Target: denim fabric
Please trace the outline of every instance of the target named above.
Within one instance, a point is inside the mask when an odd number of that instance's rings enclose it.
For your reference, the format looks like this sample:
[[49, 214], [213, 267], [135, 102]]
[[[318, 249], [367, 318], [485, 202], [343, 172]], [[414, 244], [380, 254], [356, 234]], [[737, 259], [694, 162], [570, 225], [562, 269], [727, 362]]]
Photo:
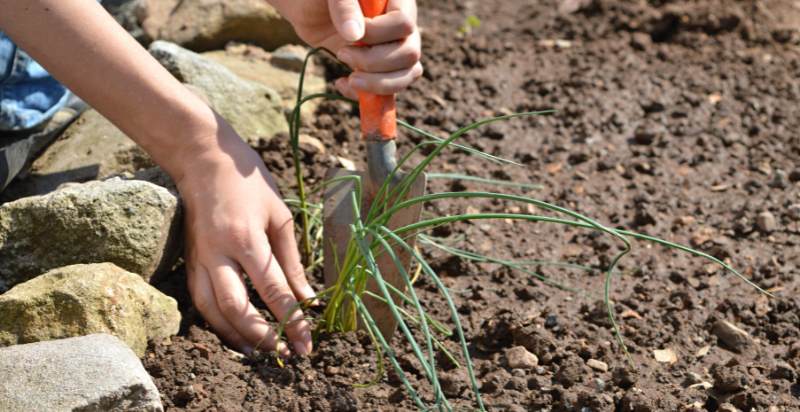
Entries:
[[21, 131], [38, 128], [65, 105], [70, 96], [70, 92], [53, 78], [49, 73], [23, 51], [18, 48], [4, 33], [0, 31], [0, 131]]

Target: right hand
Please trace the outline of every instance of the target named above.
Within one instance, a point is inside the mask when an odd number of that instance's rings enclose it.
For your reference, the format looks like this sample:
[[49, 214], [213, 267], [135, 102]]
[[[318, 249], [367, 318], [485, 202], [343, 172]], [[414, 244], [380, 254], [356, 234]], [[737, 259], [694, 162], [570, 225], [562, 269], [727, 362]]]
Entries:
[[312, 349], [310, 326], [296, 306], [298, 301], [311, 299], [315, 296], [306, 279], [295, 239], [292, 215], [281, 199], [273, 180], [260, 157], [240, 139], [229, 125], [217, 116], [218, 129], [212, 139], [198, 139], [214, 143], [182, 157], [186, 169], [176, 183], [183, 199], [186, 213], [186, 262], [189, 290], [194, 304], [214, 330], [229, 344], [246, 353], [254, 349], [277, 350], [283, 356], [290, 355], [287, 346], [279, 341], [276, 332], [258, 312], [248, 298], [243, 276], [248, 276], [259, 295], [278, 320], [287, 319], [285, 332], [295, 353], [306, 356]]

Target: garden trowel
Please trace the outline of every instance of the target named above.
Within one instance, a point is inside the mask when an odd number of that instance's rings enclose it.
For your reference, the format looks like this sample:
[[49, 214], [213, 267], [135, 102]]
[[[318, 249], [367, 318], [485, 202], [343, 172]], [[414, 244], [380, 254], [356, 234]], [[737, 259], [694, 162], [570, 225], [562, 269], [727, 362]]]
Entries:
[[[389, 179], [389, 193], [406, 175], [398, 171], [392, 174], [396, 167], [396, 142], [397, 133], [395, 95], [376, 95], [360, 92], [359, 97], [360, 115], [362, 136], [366, 144], [367, 172], [339, 169], [328, 170], [326, 181], [353, 175], [360, 176], [362, 184], [361, 215], [366, 215], [385, 181]], [[353, 179], [340, 179], [326, 187], [324, 198], [324, 273], [326, 289], [336, 284], [351, 236], [351, 227], [356, 217], [352, 202], [356, 186]], [[384, 337], [389, 340], [397, 325], [387, 304], [366, 294], [362, 297], [365, 305]], [[385, 281], [401, 291], [406, 289], [401, 270], [389, 254], [378, 248], [375, 255], [379, 271]], [[385, 226], [391, 230], [414, 223], [419, 220], [422, 207], [420, 203], [396, 212]], [[426, 176], [420, 173], [401, 199], [388, 199], [388, 205], [425, 194]], [[385, 12], [387, 0], [359, 0], [365, 17], [375, 17]], [[407, 249], [390, 242], [405, 271], [409, 272], [411, 254]], [[367, 290], [382, 297], [373, 278], [367, 283]], [[415, 241], [413, 237], [404, 239], [412, 248]], [[392, 296], [398, 302], [399, 296]]]

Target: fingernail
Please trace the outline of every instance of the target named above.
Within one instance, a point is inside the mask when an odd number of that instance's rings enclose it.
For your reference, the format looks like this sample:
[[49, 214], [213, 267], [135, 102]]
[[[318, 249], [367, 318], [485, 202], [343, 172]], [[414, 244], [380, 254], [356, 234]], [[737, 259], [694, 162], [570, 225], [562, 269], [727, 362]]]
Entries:
[[309, 352], [306, 345], [303, 343], [298, 341], [293, 344], [296, 353], [301, 356], [307, 356]]
[[365, 80], [358, 77], [351, 77], [350, 79], [350, 83], [351, 87], [357, 89], [362, 90], [366, 89], [367, 85], [367, 84]]
[[246, 355], [246, 356], [250, 356], [252, 355], [254, 350], [252, 347], [246, 346], [242, 348], [242, 353]]
[[362, 38], [364, 29], [360, 21], [353, 19], [354, 20], [349, 20], [343, 23], [342, 28], [340, 35], [347, 41], [354, 42]]
[[353, 68], [353, 57], [351, 53], [347, 51], [343, 50], [337, 54], [337, 58], [343, 63], [349, 67]]

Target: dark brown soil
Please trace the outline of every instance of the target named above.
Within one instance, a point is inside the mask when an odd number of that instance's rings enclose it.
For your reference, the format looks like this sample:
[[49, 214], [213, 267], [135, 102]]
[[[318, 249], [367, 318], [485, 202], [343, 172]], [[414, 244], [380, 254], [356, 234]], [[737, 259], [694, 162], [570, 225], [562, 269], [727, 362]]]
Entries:
[[[459, 247], [501, 257], [578, 263], [593, 268], [588, 272], [541, 264], [537, 271], [554, 280], [583, 290], [578, 294], [545, 285], [531, 276], [489, 264], [474, 264], [429, 249], [425, 252], [451, 291], [462, 316], [486, 404], [493, 410], [619, 411], [736, 410], [783, 411], [800, 410], [800, 279], [800, 104], [800, 8], [793, 0], [507, 1], [420, 1], [427, 75], [400, 98], [400, 115], [412, 124], [443, 134], [483, 117], [511, 112], [555, 108], [557, 114], [504, 122], [470, 133], [463, 141], [487, 152], [515, 160], [523, 167], [500, 166], [457, 151], [449, 151], [432, 166], [435, 170], [541, 184], [543, 188], [526, 194], [578, 211], [601, 221], [690, 245], [725, 260], [777, 296], [770, 299], [700, 258], [639, 242], [621, 264], [610, 295], [635, 367], [630, 368], [611, 331], [602, 301], [603, 270], [621, 246], [610, 237], [558, 226], [507, 222], [460, 224], [432, 233]], [[178, 272], [163, 288], [179, 299], [186, 320], [179, 337], [148, 352], [146, 362], [169, 408], [177, 410], [402, 410], [414, 408], [397, 378], [390, 374], [377, 385], [361, 390], [352, 386], [371, 379], [375, 361], [368, 340], [355, 334], [322, 338], [310, 359], [292, 359], [284, 369], [268, 358], [244, 359], [224, 348], [192, 310]], [[356, 118], [347, 105], [330, 103], [320, 107], [317, 120], [303, 131], [321, 139], [329, 149], [327, 154], [306, 154], [310, 180], [318, 182], [327, 167], [336, 165], [331, 154], [361, 161]], [[465, 374], [442, 363], [444, 389], [459, 410], [474, 407]], [[511, 204], [488, 202], [441, 202], [425, 206], [428, 214], [463, 213], [469, 207], [487, 211], [520, 211]], [[264, 159], [291, 191], [291, 172], [287, 146], [279, 142], [266, 149]], [[719, 342], [713, 326], [723, 319], [749, 332], [751, 343], [737, 349]], [[509, 369], [505, 356], [507, 349], [521, 344], [538, 356], [540, 367], [531, 370]], [[447, 308], [424, 276], [417, 285], [429, 311], [445, 321]], [[424, 378], [406, 347], [397, 339], [399, 356], [415, 384]], [[431, 192], [487, 187], [436, 180], [430, 183]], [[482, 26], [463, 36], [458, 31], [469, 15], [479, 16]], [[673, 350], [677, 362], [657, 362], [653, 350]], [[559, 10], [559, 2], [584, 5], [572, 14]], [[588, 367], [589, 359], [603, 361], [609, 369]]]

